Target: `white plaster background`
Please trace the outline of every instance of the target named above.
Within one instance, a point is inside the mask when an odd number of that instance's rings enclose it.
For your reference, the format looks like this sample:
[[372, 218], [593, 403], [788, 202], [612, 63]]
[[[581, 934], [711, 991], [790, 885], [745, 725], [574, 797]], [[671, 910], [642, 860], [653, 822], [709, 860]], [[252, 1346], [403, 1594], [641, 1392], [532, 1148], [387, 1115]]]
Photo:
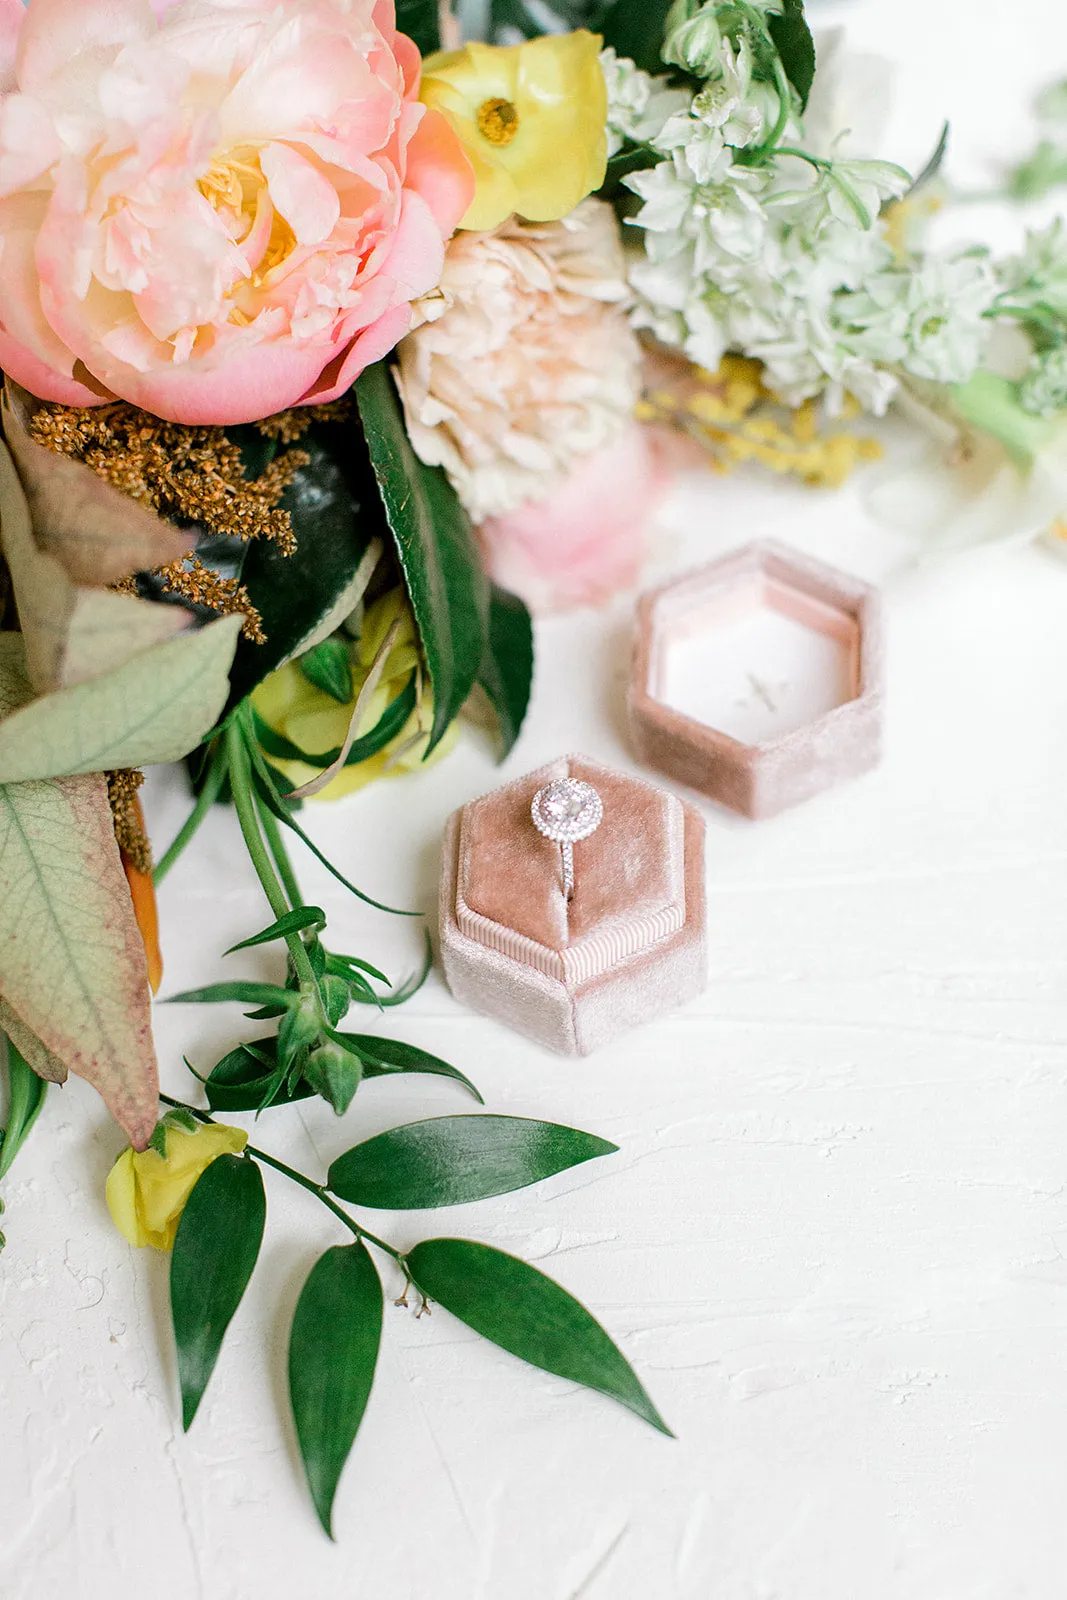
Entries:
[[[421, 1321], [390, 1307], [376, 1391], [338, 1499], [336, 1547], [321, 1537], [298, 1478], [282, 1383], [287, 1323], [306, 1270], [337, 1234], [316, 1202], [269, 1176], [269, 1240], [192, 1435], [181, 1435], [166, 1312], [166, 1261], [129, 1250], [108, 1224], [101, 1189], [120, 1141], [92, 1093], [76, 1083], [51, 1099], [43, 1125], [6, 1184], [8, 1249], [0, 1260], [0, 1594], [7, 1600], [251, 1600], [1060, 1600], [1067, 1562], [1067, 792], [1067, 568], [1032, 549], [995, 555], [898, 582], [891, 591], [888, 750], [880, 772], [774, 822], [752, 827], [708, 810], [711, 984], [699, 1003], [584, 1063], [565, 1062], [456, 1006], [438, 978], [383, 1025], [464, 1065], [495, 1110], [572, 1122], [618, 1141], [620, 1156], [507, 1199], [444, 1214], [380, 1219], [380, 1230], [405, 1245], [434, 1232], [469, 1234], [534, 1259], [585, 1300], [616, 1336], [680, 1436], [671, 1444], [604, 1400], [518, 1365], [439, 1311]], [[1028, 92], [1067, 64], [1067, 21], [1058, 0], [960, 4], [946, 0], [856, 0], [819, 9], [898, 61], [902, 84], [891, 149], [917, 164], [947, 113], [956, 127], [955, 172], [976, 185], [1029, 138]], [[676, 570], [745, 537], [773, 533], [878, 577], [900, 553], [869, 521], [856, 489], [828, 498], [756, 477], [683, 486], [664, 519], [657, 570]], [[498, 780], [475, 735], [436, 772], [315, 813], [316, 834], [362, 885], [399, 903], [433, 904], [439, 830], [450, 809]], [[544, 624], [531, 724], [504, 775], [517, 774], [571, 747], [626, 766], [620, 715], [630, 611], [625, 599], [608, 612]], [[227, 816], [218, 814], [162, 893], [169, 991], [212, 979], [224, 947], [265, 920]], [[312, 1171], [360, 1137], [416, 1116], [468, 1109], [457, 1090], [416, 1080], [368, 1085], [344, 1124], [318, 1105], [261, 1123], [260, 1141]], [[418, 959], [412, 926], [364, 912], [319, 872], [304, 873], [339, 942], [403, 972]], [[166, 1086], [188, 1092], [181, 1054], [206, 1067], [242, 1026], [234, 1011], [160, 1007], [156, 1020]], [[171, 837], [187, 803], [172, 774], [152, 783], [151, 818], [160, 841]], [[227, 968], [262, 973], [270, 961], [250, 953]], [[998, 219], [977, 209], [963, 220], [977, 232]]]

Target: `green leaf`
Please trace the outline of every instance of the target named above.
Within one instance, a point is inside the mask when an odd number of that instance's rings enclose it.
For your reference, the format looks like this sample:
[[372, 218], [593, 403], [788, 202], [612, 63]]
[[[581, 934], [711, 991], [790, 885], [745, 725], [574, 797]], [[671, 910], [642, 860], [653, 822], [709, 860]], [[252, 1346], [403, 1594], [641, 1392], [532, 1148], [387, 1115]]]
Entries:
[[522, 600], [493, 584], [491, 588], [488, 633], [485, 652], [480, 671], [480, 680], [496, 712], [503, 742], [502, 756], [507, 757], [518, 738], [528, 708], [532, 684], [534, 661], [533, 629], [529, 611]]
[[904, 197], [904, 199], [917, 192], [939, 175], [947, 153], [950, 133], [950, 123], [946, 120], [942, 126], [938, 141], [931, 155], [922, 169], [912, 182]]
[[25, 663], [24, 642], [20, 634], [0, 633], [0, 674], [5, 680], [7, 704], [26, 702], [0, 723], [0, 782], [13, 782], [173, 762], [187, 755], [213, 726], [226, 700], [228, 672], [242, 619], [234, 615], [184, 633], [146, 650], [103, 676], [33, 699]]
[[94, 1085], [136, 1148], [144, 1148], [156, 1123], [158, 1080], [153, 1044], [146, 958], [118, 848], [103, 773], [0, 785], [0, 997], [5, 1031], [13, 1035], [22, 1054], [38, 1065], [37, 1046], [43, 1046], [59, 1079], [69, 1069]]
[[803, 0], [781, 0], [783, 7], [782, 14], [768, 17], [768, 30], [778, 53], [787, 77], [799, 96], [802, 112], [806, 107], [816, 73], [816, 52], [813, 38], [804, 14]]
[[332, 1537], [332, 1509], [338, 1483], [360, 1425], [372, 1387], [381, 1334], [383, 1303], [380, 1281], [364, 1244], [359, 1242], [330, 1249], [318, 1260], [303, 1288], [295, 1312], [289, 1348], [289, 1385], [296, 1431], [312, 1498], [324, 1530]]
[[234, 1001], [245, 1004], [278, 1006], [287, 1009], [298, 1006], [301, 998], [299, 993], [277, 985], [245, 980], [235, 980], [215, 984], [169, 996], [163, 1003], [214, 1003]]
[[398, 30], [406, 34], [413, 40], [423, 58], [441, 49], [439, 22], [439, 0], [396, 0], [396, 22]]
[[616, 1399], [661, 1432], [673, 1436], [622, 1353], [591, 1314], [556, 1282], [517, 1258], [480, 1243], [448, 1238], [427, 1240], [417, 1245], [405, 1259], [406, 1268], [423, 1296], [436, 1301], [484, 1337], [532, 1365]]
[[[375, 727], [352, 744], [344, 766], [356, 766], [373, 756], [401, 732], [416, 707], [417, 701], [414, 673], [406, 685], [386, 708]], [[327, 768], [341, 756], [341, 746], [322, 753], [307, 752], [271, 728], [253, 708], [253, 726], [258, 743], [266, 753], [277, 760], [298, 761], [319, 768]]]
[[[403, 1005], [421, 989], [432, 969], [433, 957], [433, 950], [429, 932], [425, 930], [425, 952], [422, 967], [388, 995], [376, 995], [371, 991], [364, 995], [358, 988], [353, 988], [352, 993], [353, 1002], [363, 1004], [373, 1004], [380, 1010]], [[346, 958], [331, 957], [327, 958], [330, 970], [339, 970], [335, 963]]]
[[468, 1090], [478, 1103], [484, 1104], [483, 1097], [468, 1077], [445, 1061], [419, 1048], [394, 1039], [362, 1034], [345, 1033], [340, 1036], [363, 1056], [365, 1077], [415, 1073], [439, 1076], [456, 1082]]
[[289, 912], [261, 932], [242, 941], [231, 947], [224, 953], [228, 955], [243, 949], [264, 944], [281, 939], [310, 927], [321, 932], [326, 926], [325, 914], [320, 907], [301, 906]]
[[359, 568], [373, 536], [388, 537], [367, 457], [352, 440], [352, 429], [331, 425], [314, 427], [300, 445], [311, 457], [309, 465], [298, 470], [280, 505], [290, 513], [296, 541], [296, 553], [286, 557], [271, 541], [257, 540], [249, 545], [240, 576], [262, 619], [266, 644], [240, 641], [231, 674], [230, 707], [246, 697], [265, 676], [331, 634], [351, 610], [365, 583]]
[[382, 361], [368, 368], [356, 382], [355, 393], [369, 453], [395, 543], [433, 688], [434, 719], [426, 754], [430, 754], [461, 709], [478, 676], [484, 652], [489, 596], [470, 521], [442, 470], [425, 466], [416, 456], [405, 428], [400, 405], [387, 365]]
[[303, 676], [311, 683], [342, 704], [348, 704], [354, 697], [353, 682], [349, 649], [341, 638], [333, 635], [314, 647], [299, 658], [298, 665]]
[[420, 912], [411, 912], [389, 907], [365, 894], [346, 878], [319, 849], [296, 821], [290, 808], [285, 805], [271, 769], [256, 746], [250, 743], [249, 750], [253, 766], [253, 780], [257, 794], [276, 818], [293, 831], [327, 870], [356, 897], [373, 908], [398, 916], [420, 916]]
[[595, 26], [603, 37], [605, 46], [613, 46], [618, 56], [632, 59], [641, 69], [654, 74], [661, 74], [666, 70], [662, 57], [667, 15], [673, 0], [614, 0], [599, 18]]
[[589, 1160], [615, 1152], [618, 1147], [592, 1135], [555, 1124], [513, 1117], [468, 1115], [429, 1119], [395, 1128], [351, 1148], [331, 1165], [326, 1186], [341, 1198], [360, 1206], [389, 1210], [430, 1208], [467, 1203], [514, 1191]]
[[171, 1306], [182, 1395], [183, 1427], [189, 1430], [215, 1366], [225, 1334], [241, 1300], [257, 1260], [265, 1227], [266, 1204], [262, 1174], [253, 1160], [225, 1153], [206, 1168], [189, 1196], [177, 1230], [170, 1269]]
[[[12, 1041], [6, 1040], [9, 1095], [8, 1125], [0, 1132], [0, 1180], [6, 1175], [30, 1133], [43, 1107], [47, 1084], [29, 1065]], [[4, 1046], [4, 1040], [0, 1037], [0, 1052]]]

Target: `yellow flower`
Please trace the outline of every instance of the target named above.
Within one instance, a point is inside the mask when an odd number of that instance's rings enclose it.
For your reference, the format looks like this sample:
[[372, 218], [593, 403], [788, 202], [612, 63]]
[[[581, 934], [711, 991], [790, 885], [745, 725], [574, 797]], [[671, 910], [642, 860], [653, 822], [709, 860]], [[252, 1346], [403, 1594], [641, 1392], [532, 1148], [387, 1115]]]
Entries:
[[194, 1133], [168, 1124], [165, 1136], [166, 1157], [153, 1148], [140, 1153], [128, 1148], [119, 1156], [106, 1181], [106, 1199], [113, 1221], [129, 1243], [139, 1247], [148, 1245], [164, 1251], [172, 1248], [182, 1212], [196, 1182], [212, 1161], [225, 1154], [239, 1154], [247, 1143], [247, 1133], [230, 1125], [199, 1125]]
[[543, 36], [515, 46], [495, 47], [473, 42], [458, 50], [432, 55], [424, 64], [421, 93], [422, 102], [442, 113], [457, 133], [473, 165], [476, 179], [476, 195], [460, 226], [472, 230], [492, 230], [514, 212], [531, 221], [559, 221], [604, 182], [607, 157], [607, 90], [599, 55], [602, 40], [584, 29], [567, 34]]
[[[413, 619], [400, 586], [379, 598], [366, 609], [360, 637], [350, 648], [354, 700], [343, 705], [307, 679], [295, 661], [268, 676], [252, 695], [254, 710], [273, 731], [303, 751], [316, 755], [341, 748], [347, 735], [355, 701], [367, 679], [381, 645], [399, 615], [401, 625], [378, 684], [363, 713], [357, 733], [358, 738], [371, 732], [394, 701], [406, 690], [421, 663]], [[452, 748], [459, 734], [453, 725], [427, 762], [423, 758], [433, 720], [432, 694], [425, 686], [407, 720], [382, 749], [364, 761], [345, 767], [316, 797], [335, 800], [376, 780], [431, 765]], [[268, 749], [272, 763], [298, 788], [321, 774], [321, 769], [299, 761], [280, 758]]]

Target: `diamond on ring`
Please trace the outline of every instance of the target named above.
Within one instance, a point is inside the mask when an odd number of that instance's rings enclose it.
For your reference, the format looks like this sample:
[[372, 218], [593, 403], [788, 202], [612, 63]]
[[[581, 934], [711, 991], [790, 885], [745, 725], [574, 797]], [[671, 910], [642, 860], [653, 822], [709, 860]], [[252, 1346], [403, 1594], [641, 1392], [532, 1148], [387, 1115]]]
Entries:
[[561, 846], [564, 894], [569, 901], [574, 891], [573, 845], [589, 837], [599, 826], [603, 818], [603, 802], [593, 786], [579, 779], [565, 778], [555, 781], [539, 790], [533, 800], [531, 810], [532, 819], [538, 831]]

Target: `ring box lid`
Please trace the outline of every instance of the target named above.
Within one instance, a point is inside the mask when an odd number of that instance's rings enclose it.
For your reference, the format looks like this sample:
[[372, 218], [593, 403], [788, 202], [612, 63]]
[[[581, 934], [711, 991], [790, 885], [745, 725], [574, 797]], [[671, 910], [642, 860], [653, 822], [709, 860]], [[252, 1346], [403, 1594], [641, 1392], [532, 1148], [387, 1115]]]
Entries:
[[[639, 779], [615, 772], [579, 755], [549, 765], [465, 806], [461, 817], [455, 913], [458, 926], [467, 937], [572, 986], [588, 982], [681, 929], [686, 918], [684, 809], [677, 798]], [[604, 820], [594, 834], [574, 845], [575, 891], [569, 905], [562, 892], [560, 846], [537, 832], [529, 813], [534, 796], [543, 785], [570, 776], [594, 785], [604, 804]]]

